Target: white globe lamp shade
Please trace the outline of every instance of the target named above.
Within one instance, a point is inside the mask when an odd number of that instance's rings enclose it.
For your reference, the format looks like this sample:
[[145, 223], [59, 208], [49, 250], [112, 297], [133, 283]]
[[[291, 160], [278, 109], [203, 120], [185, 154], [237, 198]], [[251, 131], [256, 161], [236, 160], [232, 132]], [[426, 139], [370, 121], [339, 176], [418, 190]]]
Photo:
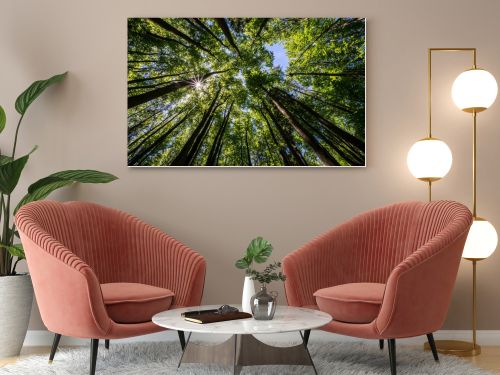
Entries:
[[493, 225], [488, 221], [482, 218], [476, 217], [478, 218], [474, 218], [473, 223], [469, 231], [462, 256], [463, 258], [470, 259], [484, 259], [489, 257], [496, 249], [498, 241], [498, 235]]
[[485, 110], [493, 104], [496, 98], [498, 91], [497, 83], [493, 75], [485, 70], [481, 69], [471, 69], [460, 74], [455, 80], [452, 87], [452, 98], [456, 106], [460, 109], [466, 112], [480, 112]]
[[444, 177], [449, 171], [452, 165], [452, 154], [450, 149], [445, 142], [435, 138], [427, 138], [416, 142], [410, 149], [407, 156], [407, 164], [410, 171], [415, 178], [425, 181], [436, 181]]

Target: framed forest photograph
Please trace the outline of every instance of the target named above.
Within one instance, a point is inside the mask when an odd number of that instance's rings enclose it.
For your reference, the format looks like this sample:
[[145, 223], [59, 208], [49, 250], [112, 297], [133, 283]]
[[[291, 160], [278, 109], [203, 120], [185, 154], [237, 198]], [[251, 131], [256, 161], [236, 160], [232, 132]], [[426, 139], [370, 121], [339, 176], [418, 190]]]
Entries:
[[128, 18], [128, 166], [293, 167], [320, 166], [365, 167], [365, 18]]

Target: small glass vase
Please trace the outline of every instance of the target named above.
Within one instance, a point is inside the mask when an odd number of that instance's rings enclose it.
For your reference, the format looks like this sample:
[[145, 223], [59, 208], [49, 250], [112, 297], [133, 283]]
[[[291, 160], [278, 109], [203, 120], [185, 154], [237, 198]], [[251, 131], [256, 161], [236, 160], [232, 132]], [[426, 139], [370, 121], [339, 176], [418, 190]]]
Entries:
[[266, 285], [261, 285], [261, 290], [252, 297], [250, 303], [252, 312], [254, 319], [259, 320], [272, 320], [274, 316], [276, 308], [277, 301], [276, 300], [278, 293], [272, 291], [268, 293]]

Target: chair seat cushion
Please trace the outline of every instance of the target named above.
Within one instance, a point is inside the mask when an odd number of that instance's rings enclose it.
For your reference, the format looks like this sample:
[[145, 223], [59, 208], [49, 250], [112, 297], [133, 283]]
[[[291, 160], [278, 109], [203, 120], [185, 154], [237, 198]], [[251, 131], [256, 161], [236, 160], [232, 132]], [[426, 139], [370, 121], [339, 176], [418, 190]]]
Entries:
[[137, 283], [108, 283], [101, 284], [101, 288], [105, 305], [109, 316], [113, 320], [118, 323], [140, 323], [149, 322], [155, 314], [169, 309], [172, 303], [174, 293], [168, 289]]
[[377, 317], [381, 306], [385, 288], [385, 284], [375, 283], [350, 283], [327, 288], [320, 289], [314, 293], [317, 304], [320, 310], [331, 314], [334, 320], [351, 323], [370, 323]]

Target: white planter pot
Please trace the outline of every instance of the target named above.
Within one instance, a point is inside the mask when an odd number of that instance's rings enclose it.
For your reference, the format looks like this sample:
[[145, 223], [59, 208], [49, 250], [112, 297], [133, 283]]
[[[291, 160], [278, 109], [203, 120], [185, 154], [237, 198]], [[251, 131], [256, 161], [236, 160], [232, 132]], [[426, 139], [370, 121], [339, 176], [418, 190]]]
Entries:
[[254, 282], [251, 278], [250, 276], [245, 276], [245, 277], [242, 296], [242, 310], [243, 312], [252, 313], [250, 301], [253, 295], [255, 295], [255, 291]]
[[0, 358], [10, 357], [19, 355], [21, 349], [27, 332], [31, 311], [33, 299], [33, 289], [30, 275], [17, 275], [15, 276], [4, 276], [0, 277]]

